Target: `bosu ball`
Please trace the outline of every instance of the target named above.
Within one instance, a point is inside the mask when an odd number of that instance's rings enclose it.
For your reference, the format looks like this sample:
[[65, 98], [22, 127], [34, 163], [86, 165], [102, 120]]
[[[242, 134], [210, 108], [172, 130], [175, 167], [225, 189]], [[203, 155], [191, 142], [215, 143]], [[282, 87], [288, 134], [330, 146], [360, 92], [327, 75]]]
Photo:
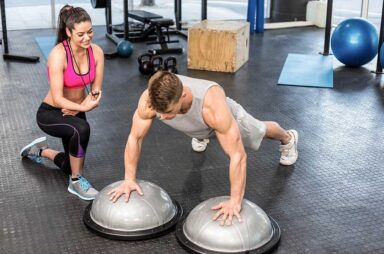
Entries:
[[192, 210], [183, 223], [179, 223], [176, 229], [176, 236], [180, 244], [189, 251], [196, 253], [242, 253], [246, 252], [255, 253], [265, 253], [271, 251], [279, 242], [281, 233], [278, 224], [259, 207], [253, 203], [244, 199], [242, 203], [242, 209], [240, 213], [242, 221], [240, 223], [234, 215], [232, 222], [232, 226], [220, 225], [220, 221], [213, 221], [212, 218], [215, 213], [211, 208], [221, 202], [229, 199], [229, 197], [223, 196], [209, 199], [199, 204]]
[[124, 196], [120, 197], [115, 203], [109, 200], [110, 196], [108, 194], [112, 189], [120, 185], [122, 181], [115, 182], [109, 185], [102, 190], [100, 192], [92, 203], [87, 206], [84, 213], [83, 220], [86, 226], [95, 233], [107, 238], [121, 240], [139, 240], [151, 238], [165, 234], [173, 228], [182, 216], [182, 209], [178, 202], [174, 200], [160, 187], [148, 181], [138, 180], [138, 183], [142, 189], [144, 195], [142, 196], [135, 191], [130, 194], [129, 202], [125, 202]]

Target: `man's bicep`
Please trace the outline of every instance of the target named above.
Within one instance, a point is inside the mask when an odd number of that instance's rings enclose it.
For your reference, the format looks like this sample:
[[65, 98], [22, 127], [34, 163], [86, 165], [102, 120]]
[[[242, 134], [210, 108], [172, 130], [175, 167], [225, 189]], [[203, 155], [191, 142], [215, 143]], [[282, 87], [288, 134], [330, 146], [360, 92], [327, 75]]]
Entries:
[[131, 135], [133, 135], [137, 138], [143, 138], [148, 132], [152, 124], [153, 119], [151, 118], [146, 118], [146, 117], [141, 115], [139, 111], [140, 110], [136, 110], [133, 117], [131, 132]]
[[229, 128], [224, 130], [225, 131], [216, 130], [216, 135], [220, 144], [225, 152], [226, 154], [230, 155], [238, 151], [243, 150], [243, 145], [242, 145], [240, 132], [237, 124], [235, 120], [232, 120]]

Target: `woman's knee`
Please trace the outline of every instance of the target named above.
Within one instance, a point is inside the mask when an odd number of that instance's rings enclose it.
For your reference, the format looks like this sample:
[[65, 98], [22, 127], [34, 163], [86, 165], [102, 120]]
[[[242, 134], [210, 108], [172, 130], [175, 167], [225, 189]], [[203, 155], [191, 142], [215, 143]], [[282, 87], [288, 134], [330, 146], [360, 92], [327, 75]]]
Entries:
[[89, 139], [90, 133], [90, 126], [88, 122], [86, 121], [84, 121], [79, 124], [77, 124], [75, 128], [78, 133], [80, 137], [80, 139]]

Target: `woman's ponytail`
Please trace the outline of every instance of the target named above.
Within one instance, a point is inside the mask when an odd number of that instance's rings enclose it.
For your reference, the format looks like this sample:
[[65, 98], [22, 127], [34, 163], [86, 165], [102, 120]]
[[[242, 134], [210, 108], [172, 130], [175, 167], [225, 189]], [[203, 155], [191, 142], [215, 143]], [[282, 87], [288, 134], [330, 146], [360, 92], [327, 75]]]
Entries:
[[70, 29], [71, 32], [73, 28], [74, 30], [74, 25], [79, 23], [88, 21], [91, 22], [91, 19], [89, 15], [83, 8], [79, 7], [74, 7], [68, 4], [61, 8], [58, 18], [57, 30], [57, 34], [56, 45], [69, 38], [66, 32], [66, 28]]

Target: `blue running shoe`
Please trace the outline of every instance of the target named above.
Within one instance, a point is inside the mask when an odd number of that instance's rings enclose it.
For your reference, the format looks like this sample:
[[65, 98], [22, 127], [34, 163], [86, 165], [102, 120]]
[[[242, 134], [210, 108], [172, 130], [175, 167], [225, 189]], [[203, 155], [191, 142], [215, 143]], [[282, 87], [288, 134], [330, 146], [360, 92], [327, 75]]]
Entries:
[[42, 158], [40, 155], [40, 151], [47, 148], [47, 141], [46, 137], [41, 137], [37, 139], [36, 139], [29, 144], [22, 148], [20, 152], [20, 156], [22, 157], [26, 157], [38, 163], [40, 163], [42, 162]]
[[82, 176], [78, 176], [78, 180], [74, 181], [73, 181], [70, 176], [69, 181], [68, 191], [73, 194], [78, 196], [79, 197], [84, 200], [91, 200], [95, 199], [95, 198], [99, 192], [91, 186], [91, 185], [86, 178]]

